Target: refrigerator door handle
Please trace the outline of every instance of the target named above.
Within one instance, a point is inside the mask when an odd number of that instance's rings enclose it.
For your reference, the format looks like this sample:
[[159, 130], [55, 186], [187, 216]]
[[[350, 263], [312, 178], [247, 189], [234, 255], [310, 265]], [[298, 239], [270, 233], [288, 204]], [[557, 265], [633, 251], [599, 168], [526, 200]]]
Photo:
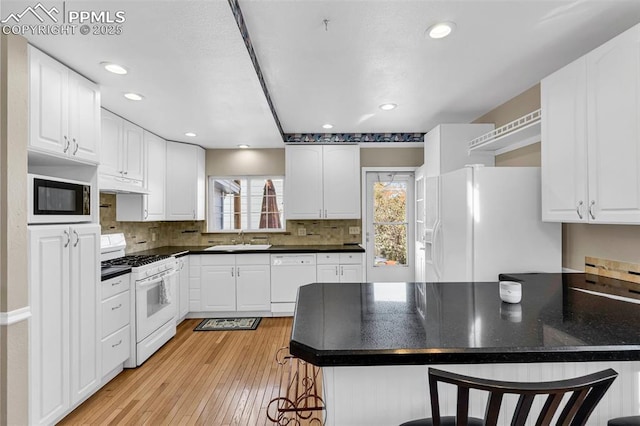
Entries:
[[442, 277], [441, 268], [440, 269], [441, 264], [442, 250], [440, 245], [441, 227], [439, 222], [437, 222], [434, 228], [433, 234], [432, 249], [432, 260], [437, 278], [439, 279]]

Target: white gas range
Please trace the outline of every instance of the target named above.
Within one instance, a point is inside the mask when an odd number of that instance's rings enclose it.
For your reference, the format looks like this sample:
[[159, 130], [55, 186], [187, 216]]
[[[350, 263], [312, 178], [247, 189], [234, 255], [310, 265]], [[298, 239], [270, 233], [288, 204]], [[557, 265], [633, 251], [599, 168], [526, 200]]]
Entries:
[[140, 365], [176, 334], [176, 324], [177, 306], [176, 301], [178, 264], [174, 256], [164, 255], [125, 255], [126, 242], [123, 233], [101, 235], [101, 257], [103, 271], [108, 270], [131, 268], [131, 287], [130, 291], [131, 303], [131, 350], [130, 357], [125, 363], [125, 368], [134, 368]]

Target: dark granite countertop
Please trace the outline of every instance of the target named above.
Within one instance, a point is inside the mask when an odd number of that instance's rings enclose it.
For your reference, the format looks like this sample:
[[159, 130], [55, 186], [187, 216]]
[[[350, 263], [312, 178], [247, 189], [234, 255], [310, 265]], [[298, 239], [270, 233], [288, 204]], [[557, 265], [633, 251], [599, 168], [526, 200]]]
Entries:
[[[290, 345], [291, 354], [319, 366], [354, 366], [377, 365], [534, 362], [640, 360], [640, 305], [591, 293], [582, 289], [601, 292], [608, 287], [620, 288], [614, 280], [583, 274], [524, 274], [504, 275], [500, 278], [522, 281], [523, 296], [520, 304], [508, 304], [500, 301], [498, 282], [434, 283], [316, 283], [302, 286], [299, 291]], [[638, 292], [632, 288], [624, 294], [638, 299]]]
[[188, 254], [224, 254], [235, 253], [239, 254], [252, 253], [266, 253], [270, 254], [289, 253], [310, 253], [333, 252], [342, 252], [346, 253], [361, 252], [365, 251], [362, 247], [356, 244], [348, 244], [346, 245], [304, 245], [300, 246], [288, 245], [272, 245], [269, 249], [263, 250], [205, 250], [208, 246], [169, 246], [137, 252], [129, 254], [164, 254], [173, 255], [177, 257]]
[[112, 278], [127, 274], [131, 272], [131, 266], [111, 266], [113, 267], [101, 268], [101, 281], [105, 281]]

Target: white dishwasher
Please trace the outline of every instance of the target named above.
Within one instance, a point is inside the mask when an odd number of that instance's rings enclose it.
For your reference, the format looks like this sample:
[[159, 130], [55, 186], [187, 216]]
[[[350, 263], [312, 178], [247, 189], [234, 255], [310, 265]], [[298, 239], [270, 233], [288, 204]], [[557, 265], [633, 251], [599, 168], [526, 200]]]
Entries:
[[298, 288], [302, 285], [308, 284], [316, 281], [316, 254], [283, 254], [281, 255], [271, 254], [271, 310], [274, 316], [288, 316], [292, 315], [294, 311]]

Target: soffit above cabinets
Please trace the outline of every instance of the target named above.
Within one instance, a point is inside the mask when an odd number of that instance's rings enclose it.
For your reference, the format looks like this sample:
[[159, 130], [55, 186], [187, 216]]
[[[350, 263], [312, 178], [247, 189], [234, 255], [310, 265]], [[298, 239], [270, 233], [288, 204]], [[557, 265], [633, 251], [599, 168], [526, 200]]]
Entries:
[[[542, 78], [640, 21], [640, 2], [636, 0], [537, 1], [433, 0], [418, 1], [372, 0], [357, 1], [317, 0], [285, 1], [238, 0], [239, 6], [277, 116], [285, 134], [412, 134], [426, 132], [439, 123], [469, 122], [538, 83]], [[228, 0], [168, 1], [164, 0], [96, 1], [51, 1], [61, 10], [124, 11], [126, 18], [120, 35], [25, 35], [32, 44], [101, 85], [103, 106], [166, 139], [199, 144], [206, 148], [235, 148], [240, 144], [249, 144], [253, 148], [284, 147], [283, 142]], [[457, 23], [453, 35], [440, 41], [426, 38], [424, 32], [431, 24], [444, 20]], [[23, 12], [33, 1], [3, 1], [2, 20], [11, 12]], [[120, 63], [130, 70], [126, 76], [109, 75], [98, 63], [105, 61]], [[142, 93], [144, 100], [132, 103], [122, 96], [126, 92]], [[378, 106], [391, 101], [399, 106], [387, 112]], [[326, 123], [334, 125], [330, 131], [321, 128]], [[191, 130], [197, 137], [184, 136]]]

